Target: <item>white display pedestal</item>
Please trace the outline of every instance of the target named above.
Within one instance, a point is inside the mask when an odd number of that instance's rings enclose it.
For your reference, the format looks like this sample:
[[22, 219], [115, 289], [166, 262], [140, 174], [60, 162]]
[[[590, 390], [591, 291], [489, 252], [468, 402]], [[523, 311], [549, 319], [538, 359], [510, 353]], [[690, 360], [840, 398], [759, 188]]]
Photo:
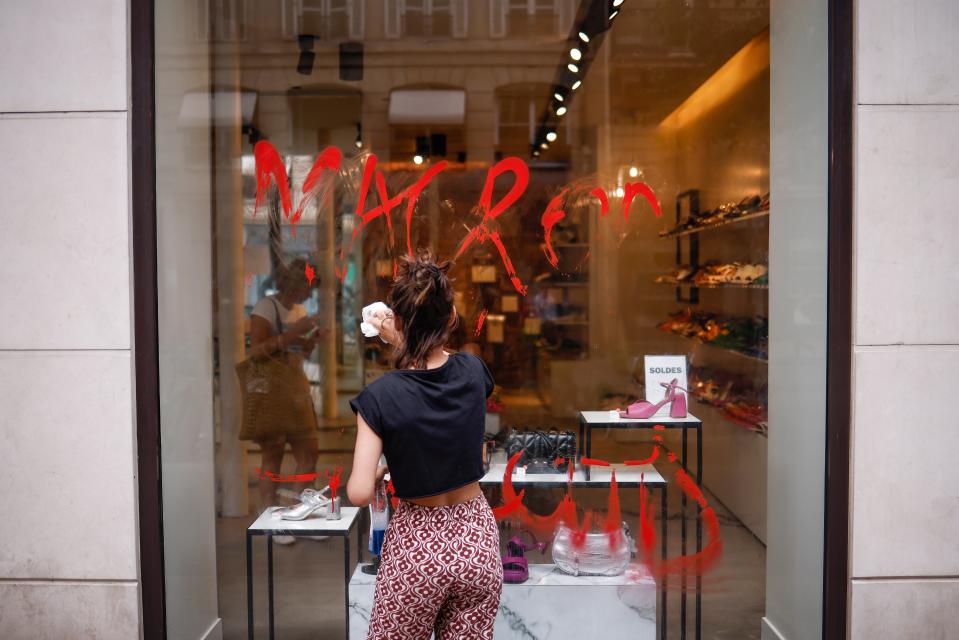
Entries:
[[[631, 567], [625, 575], [613, 577], [574, 577], [560, 571], [550, 564], [530, 564], [530, 579], [522, 584], [504, 584], [499, 610], [494, 629], [494, 640], [580, 640], [600, 637], [604, 640], [655, 640], [657, 626], [657, 585], [651, 577]], [[372, 609], [375, 577], [364, 573], [358, 567], [349, 584], [349, 639], [365, 640]]]

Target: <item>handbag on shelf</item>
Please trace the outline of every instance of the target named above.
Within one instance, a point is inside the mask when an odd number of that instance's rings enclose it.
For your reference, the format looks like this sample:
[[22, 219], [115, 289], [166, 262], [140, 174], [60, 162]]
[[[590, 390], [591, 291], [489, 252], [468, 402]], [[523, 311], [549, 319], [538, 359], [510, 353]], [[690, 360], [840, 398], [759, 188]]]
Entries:
[[576, 435], [571, 431], [551, 431], [533, 430], [526, 431], [512, 430], [505, 443], [507, 458], [511, 459], [517, 452], [522, 452], [517, 466], [527, 466], [527, 473], [566, 473], [568, 465], [574, 461], [576, 454]]
[[561, 521], [557, 528], [552, 545], [552, 560], [559, 569], [570, 575], [615, 576], [623, 574], [630, 563], [634, 544], [630, 536], [629, 530], [625, 523], [619, 535], [615, 535], [611, 545], [611, 534], [606, 532], [586, 533], [584, 542], [581, 546], [574, 545], [574, 532]]
[[[240, 385], [242, 408], [239, 440], [255, 440], [283, 435], [306, 433], [318, 429], [318, 424], [311, 394], [310, 383], [303, 370], [301, 356], [284, 351], [263, 358], [248, 358], [236, 365], [235, 369]], [[278, 333], [282, 333], [283, 327], [279, 312], [274, 300]]]

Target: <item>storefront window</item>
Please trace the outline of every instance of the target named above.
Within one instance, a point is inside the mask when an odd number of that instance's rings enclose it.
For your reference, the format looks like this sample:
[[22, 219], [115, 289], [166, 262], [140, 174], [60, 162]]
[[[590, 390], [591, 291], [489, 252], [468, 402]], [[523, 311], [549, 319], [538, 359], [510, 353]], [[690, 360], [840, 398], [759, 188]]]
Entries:
[[[757, 637], [764, 608], [767, 446], [770, 432], [769, 352], [771, 272], [770, 222], [777, 215], [770, 191], [770, 6], [765, 0], [678, 2], [662, 0], [308, 0], [277, 2], [207, 3], [211, 37], [213, 221], [208, 258], [212, 265], [217, 587], [225, 638], [246, 634], [246, 527], [272, 507], [301, 501], [301, 491], [348, 478], [357, 426], [348, 400], [392, 368], [390, 347], [360, 331], [362, 307], [386, 299], [400, 258], [424, 248], [451, 260], [459, 324], [447, 346], [481, 356], [496, 382], [485, 418], [490, 479], [482, 487], [499, 520], [504, 555], [512, 535], [547, 544], [545, 552], [529, 552], [529, 591], [506, 585], [498, 628], [573, 628], [576, 637]], [[279, 637], [361, 635], [373, 593], [361, 570], [351, 576], [349, 622], [344, 617], [341, 539], [276, 537], [271, 553], [276, 583], [275, 624]], [[584, 534], [626, 529], [628, 562], [601, 579], [565, 574], [553, 515], [567, 495], [575, 501], [576, 524]], [[263, 340], [296, 325], [306, 315], [319, 325], [282, 356], [285, 370], [255, 374], [286, 384], [282, 407], [255, 402], [252, 368]], [[547, 443], [520, 459], [525, 472], [559, 480], [528, 485], [520, 503], [504, 483], [505, 466], [522, 437]], [[257, 537], [253, 553], [254, 625], [266, 632], [266, 555]], [[358, 520], [366, 564], [370, 519]], [[541, 600], [537, 588], [553, 584], [569, 590]], [[290, 407], [301, 390], [309, 402], [306, 414]], [[572, 458], [577, 480], [571, 490], [564, 481]], [[614, 491], [606, 464], [618, 473]]]

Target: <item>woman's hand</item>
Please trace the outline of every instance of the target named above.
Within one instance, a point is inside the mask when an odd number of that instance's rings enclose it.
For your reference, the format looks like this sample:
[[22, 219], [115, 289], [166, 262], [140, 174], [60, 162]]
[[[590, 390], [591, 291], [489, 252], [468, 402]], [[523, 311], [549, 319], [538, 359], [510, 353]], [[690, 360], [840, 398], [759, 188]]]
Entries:
[[318, 321], [318, 316], [315, 315], [311, 316], [305, 316], [301, 318], [288, 327], [284, 333], [288, 333], [295, 337], [299, 337], [303, 336], [315, 327]]
[[396, 329], [394, 317], [392, 311], [388, 310], [377, 310], [372, 315], [368, 323], [378, 330], [381, 338], [386, 342], [390, 344], [396, 345], [399, 335]]

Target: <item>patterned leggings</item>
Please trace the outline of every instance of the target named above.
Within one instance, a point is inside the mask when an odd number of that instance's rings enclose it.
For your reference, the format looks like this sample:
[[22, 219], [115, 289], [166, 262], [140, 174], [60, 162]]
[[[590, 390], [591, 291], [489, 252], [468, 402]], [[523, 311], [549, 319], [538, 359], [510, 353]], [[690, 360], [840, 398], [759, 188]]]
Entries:
[[382, 552], [381, 564], [376, 581], [374, 606], [367, 640], [428, 640], [435, 631], [436, 640], [468, 639], [473, 640], [491, 639], [503, 583], [503, 573], [499, 550], [499, 534], [492, 512], [483, 495], [466, 502], [446, 507], [424, 507], [402, 501], [389, 524]]

